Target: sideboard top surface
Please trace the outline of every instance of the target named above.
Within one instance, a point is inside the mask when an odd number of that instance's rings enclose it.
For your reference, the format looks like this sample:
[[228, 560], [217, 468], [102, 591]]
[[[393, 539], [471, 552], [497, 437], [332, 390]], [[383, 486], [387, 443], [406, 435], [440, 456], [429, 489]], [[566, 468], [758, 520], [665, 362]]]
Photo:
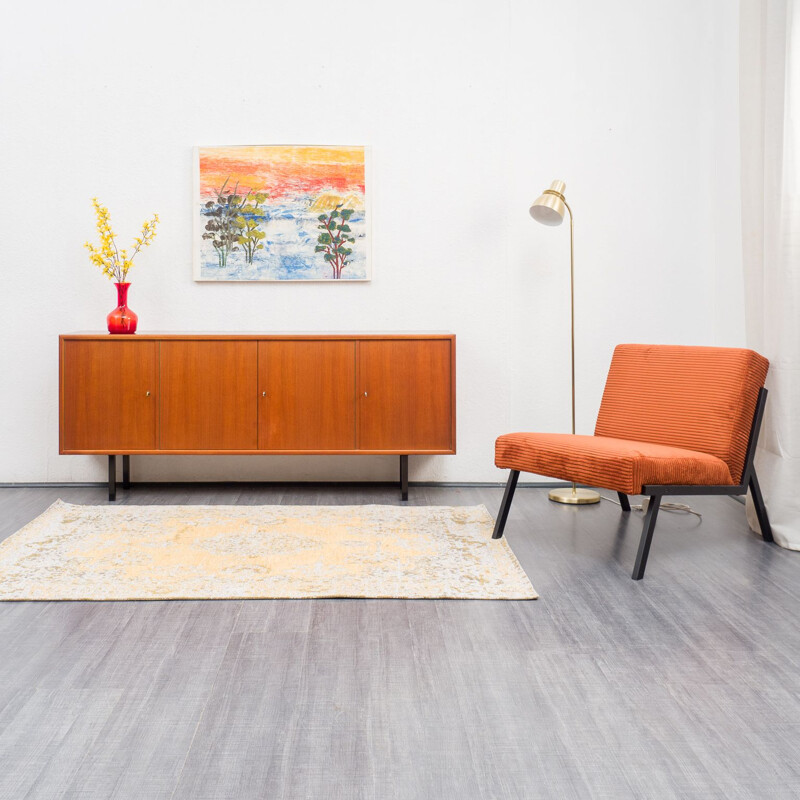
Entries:
[[62, 335], [59, 337], [64, 340], [81, 339], [94, 340], [98, 339], [127, 341], [138, 340], [188, 339], [199, 340], [251, 340], [274, 339], [333, 339], [356, 340], [408, 339], [454, 339], [456, 335], [450, 332], [435, 331], [368, 332], [344, 331], [329, 332], [317, 331], [290, 332], [286, 331], [270, 332], [156, 332], [116, 335], [100, 331], [81, 331]]

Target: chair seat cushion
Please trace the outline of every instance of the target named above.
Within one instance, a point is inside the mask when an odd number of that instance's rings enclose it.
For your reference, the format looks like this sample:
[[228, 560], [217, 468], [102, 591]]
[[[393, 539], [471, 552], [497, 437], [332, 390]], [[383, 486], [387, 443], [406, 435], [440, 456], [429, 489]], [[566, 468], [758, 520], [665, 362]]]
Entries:
[[630, 494], [641, 494], [643, 485], [733, 485], [730, 469], [725, 461], [707, 453], [657, 444], [600, 436], [540, 433], [513, 433], [498, 437], [495, 447], [495, 463], [497, 467], [522, 471]]

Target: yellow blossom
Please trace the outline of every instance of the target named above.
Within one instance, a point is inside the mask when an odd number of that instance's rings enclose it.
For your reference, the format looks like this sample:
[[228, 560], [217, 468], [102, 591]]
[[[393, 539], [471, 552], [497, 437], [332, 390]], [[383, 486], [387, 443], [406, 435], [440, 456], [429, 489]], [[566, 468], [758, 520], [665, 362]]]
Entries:
[[150, 245], [156, 234], [156, 226], [159, 221], [158, 215], [154, 214], [152, 220], [146, 220], [143, 225], [141, 236], [135, 239], [133, 251], [129, 257], [125, 249], [118, 250], [115, 235], [111, 226], [110, 215], [107, 208], [99, 203], [98, 199], [94, 197], [92, 203], [96, 218], [96, 227], [99, 238], [99, 248], [86, 241], [84, 247], [89, 251], [90, 261], [111, 279], [117, 282], [125, 282], [128, 272], [133, 264], [133, 260], [141, 248]]

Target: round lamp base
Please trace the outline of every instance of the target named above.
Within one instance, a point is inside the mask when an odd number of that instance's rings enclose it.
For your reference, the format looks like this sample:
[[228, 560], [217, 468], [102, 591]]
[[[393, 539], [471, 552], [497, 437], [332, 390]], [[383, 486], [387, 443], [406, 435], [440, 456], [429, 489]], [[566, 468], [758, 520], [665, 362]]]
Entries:
[[548, 494], [549, 500], [564, 504], [574, 504], [578, 505], [599, 503], [601, 499], [599, 493], [592, 490], [584, 489], [573, 487], [568, 487], [551, 490]]

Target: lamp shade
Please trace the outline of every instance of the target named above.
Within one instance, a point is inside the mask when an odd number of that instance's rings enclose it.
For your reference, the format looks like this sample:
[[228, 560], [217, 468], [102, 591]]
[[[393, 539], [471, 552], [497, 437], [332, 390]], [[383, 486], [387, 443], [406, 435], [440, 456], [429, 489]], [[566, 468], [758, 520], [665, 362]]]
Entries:
[[557, 180], [552, 182], [549, 189], [544, 191], [534, 202], [530, 208], [529, 212], [532, 218], [545, 225], [552, 226], [560, 225], [566, 213], [566, 206], [564, 200], [565, 182]]

